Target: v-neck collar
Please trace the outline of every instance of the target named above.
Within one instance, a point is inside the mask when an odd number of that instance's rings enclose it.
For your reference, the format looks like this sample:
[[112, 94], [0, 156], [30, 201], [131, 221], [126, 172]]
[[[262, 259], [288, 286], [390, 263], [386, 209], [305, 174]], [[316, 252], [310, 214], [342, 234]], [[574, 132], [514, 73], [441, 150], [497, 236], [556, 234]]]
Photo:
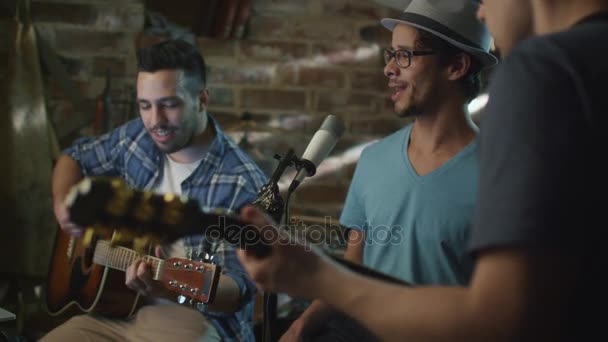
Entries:
[[455, 155], [438, 167], [432, 171], [424, 175], [419, 175], [416, 171], [412, 164], [408, 154], [408, 146], [410, 139], [413, 123], [404, 130], [400, 151], [402, 158], [401, 158], [404, 164], [408, 174], [413, 180], [421, 182], [431, 180], [449, 169], [461, 159], [470, 154], [474, 150], [477, 143], [477, 138], [475, 138]]

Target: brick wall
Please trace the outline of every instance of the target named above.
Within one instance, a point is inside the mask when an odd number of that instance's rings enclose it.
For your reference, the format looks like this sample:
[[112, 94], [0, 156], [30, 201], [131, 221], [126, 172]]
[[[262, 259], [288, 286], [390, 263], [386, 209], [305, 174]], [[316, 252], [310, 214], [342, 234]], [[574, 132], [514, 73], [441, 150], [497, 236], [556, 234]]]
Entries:
[[112, 124], [116, 125], [133, 115], [130, 104], [134, 90], [135, 60], [135, 39], [144, 26], [144, 9], [143, 0], [32, 0], [31, 15], [42, 40], [56, 53], [74, 87], [82, 99], [82, 108], [76, 108], [64, 91], [58, 79], [46, 69], [45, 78], [47, 105], [56, 129], [62, 147], [69, 143], [76, 137], [94, 133], [95, 100], [103, 92], [107, 82], [106, 75], [110, 75], [110, 95], [114, 115]]
[[[323, 163], [317, 176], [307, 179], [291, 200], [292, 212], [311, 216], [339, 215], [361, 146], [402, 127], [406, 122], [396, 118], [386, 100], [388, 92], [382, 70], [380, 48], [390, 43], [390, 33], [379, 25], [379, 19], [396, 11], [368, 0], [255, 0], [245, 38], [238, 40], [215, 40], [198, 36], [198, 42], [209, 66], [210, 110], [237, 141], [242, 137], [242, 113], [250, 112], [255, 123], [247, 137], [265, 157], [271, 159], [275, 153], [283, 154], [292, 147], [299, 156], [327, 114], [336, 114], [345, 121], [347, 130], [327, 161]], [[60, 131], [63, 145], [80, 135], [91, 133], [90, 123], [93, 119], [95, 97], [101, 93], [105, 84], [105, 72], [109, 69], [112, 79], [111, 95], [120, 120], [137, 114], [129, 112], [128, 100], [132, 97], [135, 75], [135, 41], [144, 24], [144, 0], [130, 1], [108, 0], [33, 0], [32, 14], [43, 37], [59, 54], [71, 77], [82, 92], [89, 112], [76, 112], [52, 80], [48, 80], [48, 104], [53, 120]]]
[[379, 19], [393, 13], [392, 9], [368, 0], [255, 0], [246, 38], [239, 41], [220, 41], [199, 37], [199, 43], [210, 69], [211, 110], [226, 128], [237, 125], [240, 115], [245, 112], [252, 113], [257, 124], [253, 129], [261, 131], [259, 135], [255, 135], [256, 145], [269, 158], [275, 153], [284, 154], [291, 146], [299, 156], [327, 114], [335, 114], [345, 121], [347, 130], [327, 161], [322, 164], [318, 175], [305, 181], [291, 199], [292, 213], [316, 216], [328, 215], [337, 218], [342, 207], [361, 145], [401, 128], [405, 122], [395, 117], [387, 103], [387, 82], [383, 74], [380, 48], [390, 44], [390, 32], [379, 26]]

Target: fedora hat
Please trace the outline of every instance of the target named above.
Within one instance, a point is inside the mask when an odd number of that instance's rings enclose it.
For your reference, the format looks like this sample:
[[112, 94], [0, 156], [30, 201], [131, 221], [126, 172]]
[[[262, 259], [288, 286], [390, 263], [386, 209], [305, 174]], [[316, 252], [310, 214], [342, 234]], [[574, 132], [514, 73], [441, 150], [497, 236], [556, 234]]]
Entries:
[[495, 65], [498, 61], [496, 57], [489, 52], [491, 44], [491, 36], [485, 25], [476, 18], [477, 4], [471, 0], [410, 0], [403, 12], [396, 18], [385, 18], [381, 20], [381, 24], [392, 32], [397, 24], [405, 24], [430, 33], [442, 39], [477, 58], [481, 63], [483, 67], [489, 67]]

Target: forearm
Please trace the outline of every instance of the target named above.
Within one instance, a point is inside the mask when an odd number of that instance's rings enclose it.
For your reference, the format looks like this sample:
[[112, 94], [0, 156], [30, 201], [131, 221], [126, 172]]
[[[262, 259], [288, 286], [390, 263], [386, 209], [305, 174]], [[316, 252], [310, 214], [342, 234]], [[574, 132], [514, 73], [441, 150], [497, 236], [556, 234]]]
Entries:
[[209, 304], [208, 307], [209, 311], [227, 313], [237, 312], [240, 307], [241, 298], [240, 289], [236, 281], [230, 276], [225, 274], [221, 274], [217, 286], [218, 285], [213, 303]]
[[[485, 341], [521, 339], [538, 340], [552, 340], [558, 332], [564, 310], [574, 277], [572, 257], [554, 253], [530, 254], [517, 249], [506, 249], [487, 252], [479, 257], [474, 275], [468, 287], [408, 287], [391, 284], [355, 274], [322, 257], [310, 278], [310, 284], [301, 294], [305, 296], [316, 297], [359, 321], [384, 340], [400, 341], [404, 340], [425, 341], [446, 340]], [[334, 284], [348, 284], [349, 292]], [[561, 279], [556, 284], [553, 279]]]
[[[317, 328], [323, 325], [334, 310], [331, 306], [316, 298], [311, 304], [300, 316], [298, 319], [305, 325], [307, 330], [313, 332], [317, 330]], [[361, 232], [357, 231], [351, 231], [349, 235], [349, 241], [344, 255], [344, 259], [360, 264], [362, 261], [363, 248], [361, 243], [355, 243]]]
[[52, 194], [54, 203], [58, 203], [64, 200], [65, 197], [73, 185], [74, 185], [83, 178], [82, 173], [78, 164], [74, 159], [66, 155], [61, 155], [57, 161], [52, 174]]
[[308, 307], [300, 316], [298, 320], [302, 321], [302, 325], [306, 326], [306, 330], [310, 332], [314, 332], [327, 321], [327, 318], [335, 311], [332, 307], [323, 302], [319, 300], [314, 300]]
[[[477, 325], [479, 320], [474, 314], [473, 306], [469, 304], [468, 290], [463, 288], [428, 287], [415, 289], [397, 286], [356, 275], [332, 265], [323, 263], [318, 277], [311, 281], [311, 294], [316, 294], [319, 299], [365, 324], [371, 331], [384, 340], [401, 341], [406, 340], [425, 341], [442, 340], [474, 340], [481, 337], [474, 334], [484, 335]], [[335, 285], [336, 283], [349, 285], [349, 292]]]

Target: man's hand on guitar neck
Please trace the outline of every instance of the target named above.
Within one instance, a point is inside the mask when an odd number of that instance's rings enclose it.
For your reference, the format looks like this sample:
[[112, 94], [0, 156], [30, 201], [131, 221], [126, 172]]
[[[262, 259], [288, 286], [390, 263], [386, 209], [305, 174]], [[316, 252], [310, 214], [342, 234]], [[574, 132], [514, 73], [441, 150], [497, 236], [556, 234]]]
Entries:
[[[126, 271], [126, 278], [125, 282], [126, 286], [144, 296], [163, 298], [173, 300], [176, 298], [176, 294], [168, 290], [162, 285], [160, 281], [154, 280], [152, 270], [151, 264], [140, 258], [136, 260], [130, 265]], [[156, 245], [155, 252], [156, 257], [164, 259], [161, 247]]]

